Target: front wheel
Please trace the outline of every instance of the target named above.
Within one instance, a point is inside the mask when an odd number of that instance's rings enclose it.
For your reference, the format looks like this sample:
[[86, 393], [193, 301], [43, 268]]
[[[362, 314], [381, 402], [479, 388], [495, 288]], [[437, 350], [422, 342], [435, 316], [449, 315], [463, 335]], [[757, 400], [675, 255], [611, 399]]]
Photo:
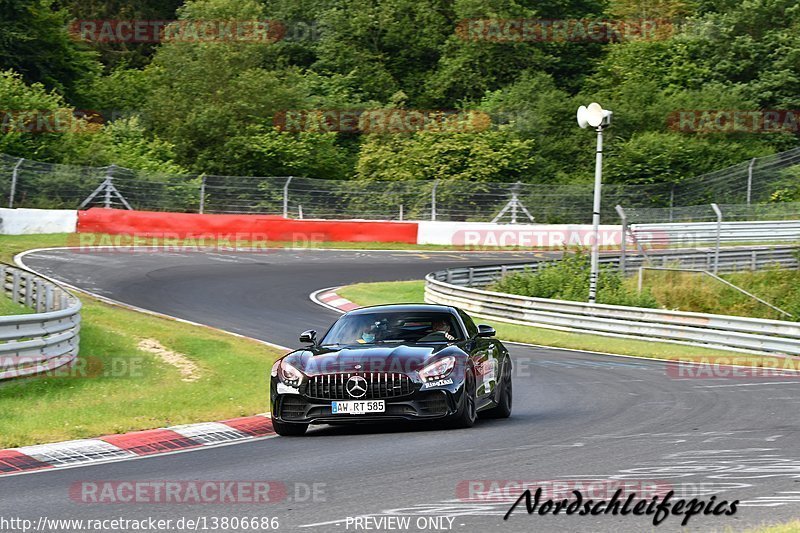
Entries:
[[275, 432], [281, 436], [300, 436], [304, 435], [308, 427], [308, 424], [300, 423], [288, 423], [279, 421], [272, 417], [272, 425]]
[[462, 428], [468, 428], [473, 426], [477, 418], [476, 386], [474, 374], [468, 370], [464, 385], [464, 389], [459, 407], [457, 411], [447, 422], [447, 427], [455, 429]]

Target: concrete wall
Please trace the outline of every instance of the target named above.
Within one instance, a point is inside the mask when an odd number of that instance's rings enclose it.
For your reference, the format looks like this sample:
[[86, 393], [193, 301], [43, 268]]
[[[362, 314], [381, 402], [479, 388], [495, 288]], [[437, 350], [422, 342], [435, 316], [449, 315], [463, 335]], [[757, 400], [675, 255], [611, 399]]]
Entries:
[[73, 210], [19, 209], [0, 208], [0, 234], [7, 235], [60, 233], [76, 233], [77, 219], [77, 211]]

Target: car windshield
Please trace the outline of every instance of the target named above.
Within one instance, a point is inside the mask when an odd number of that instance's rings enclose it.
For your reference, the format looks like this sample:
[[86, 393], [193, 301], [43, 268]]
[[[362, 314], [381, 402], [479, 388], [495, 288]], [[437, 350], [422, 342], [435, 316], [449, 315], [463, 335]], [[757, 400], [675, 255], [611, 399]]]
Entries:
[[320, 343], [324, 345], [375, 344], [382, 343], [447, 343], [463, 340], [461, 332], [452, 314], [439, 312], [376, 312], [374, 313], [363, 313], [345, 316], [336, 322]]

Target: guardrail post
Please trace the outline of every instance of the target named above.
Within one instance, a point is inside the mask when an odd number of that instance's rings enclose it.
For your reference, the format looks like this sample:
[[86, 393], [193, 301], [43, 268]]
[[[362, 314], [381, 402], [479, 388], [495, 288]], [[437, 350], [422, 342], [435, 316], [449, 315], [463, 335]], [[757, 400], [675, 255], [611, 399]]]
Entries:
[[640, 295], [643, 289], [643, 276], [644, 268], [645, 267], [641, 266], [638, 269], [638, 275], [637, 290]]
[[45, 301], [42, 294], [42, 285], [41, 281], [37, 278], [34, 283], [35, 289], [34, 307], [37, 313], [44, 311]]
[[54, 296], [52, 287], [49, 284], [45, 289], [45, 311], [48, 312], [52, 311], [54, 306]]
[[716, 203], [712, 203], [711, 206], [715, 213], [717, 217], [717, 225], [716, 242], [715, 249], [714, 266], [713, 273], [716, 274], [718, 273], [719, 263], [719, 258], [721, 235], [722, 213], [719, 207]]
[[448, 283], [452, 283], [452, 271], [451, 269], [447, 269], [446, 272], [446, 282]]
[[15, 270], [12, 275], [12, 287], [11, 298], [14, 303], [18, 303], [23, 302], [20, 293], [20, 276], [19, 272]]
[[751, 253], [751, 271], [755, 271], [757, 267], [757, 253], [754, 249]]
[[25, 306], [30, 308], [33, 304], [33, 285], [32, 280], [30, 275], [26, 275], [24, 278], [25, 282], [25, 296], [24, 298], [25, 302]]
[[472, 286], [474, 277], [474, 268], [470, 267], [468, 270], [468, 279], [467, 286]]

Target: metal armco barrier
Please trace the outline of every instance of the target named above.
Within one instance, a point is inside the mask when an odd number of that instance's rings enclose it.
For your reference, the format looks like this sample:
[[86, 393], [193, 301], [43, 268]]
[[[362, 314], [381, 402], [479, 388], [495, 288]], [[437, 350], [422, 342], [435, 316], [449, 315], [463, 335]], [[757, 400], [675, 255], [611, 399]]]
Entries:
[[[678, 343], [766, 354], [781, 354], [800, 355], [800, 323], [731, 316], [598, 304], [528, 297], [494, 292], [476, 288], [489, 283], [506, 273], [537, 269], [538, 264], [532, 263], [525, 265], [506, 265], [442, 270], [426, 275], [425, 302], [457, 306], [475, 315], [504, 322], [577, 332]], [[754, 264], [759, 268], [779, 262], [787, 267], [797, 268], [796, 246], [772, 249], [726, 250], [720, 260], [726, 271], [749, 269]], [[684, 265], [705, 261], [705, 252], [673, 251], [650, 254], [668, 261], [685, 260]], [[619, 262], [619, 257], [602, 257], [604, 264]], [[744, 261], [749, 256], [750, 264]], [[634, 258], [627, 258], [631, 264]]]
[[0, 278], [4, 294], [12, 300], [35, 311], [31, 314], [0, 316], [0, 380], [33, 375], [53, 370], [72, 362], [78, 355], [81, 302], [57, 284], [20, 268], [0, 264]]
[[[717, 239], [718, 225], [715, 221], [694, 223], [633, 224], [630, 229], [640, 243], [653, 244], [714, 244]], [[800, 241], [800, 220], [768, 221], [722, 222], [719, 226], [719, 240], [724, 243], [738, 242], [742, 243], [753, 242], [775, 242], [788, 241], [795, 242]]]

